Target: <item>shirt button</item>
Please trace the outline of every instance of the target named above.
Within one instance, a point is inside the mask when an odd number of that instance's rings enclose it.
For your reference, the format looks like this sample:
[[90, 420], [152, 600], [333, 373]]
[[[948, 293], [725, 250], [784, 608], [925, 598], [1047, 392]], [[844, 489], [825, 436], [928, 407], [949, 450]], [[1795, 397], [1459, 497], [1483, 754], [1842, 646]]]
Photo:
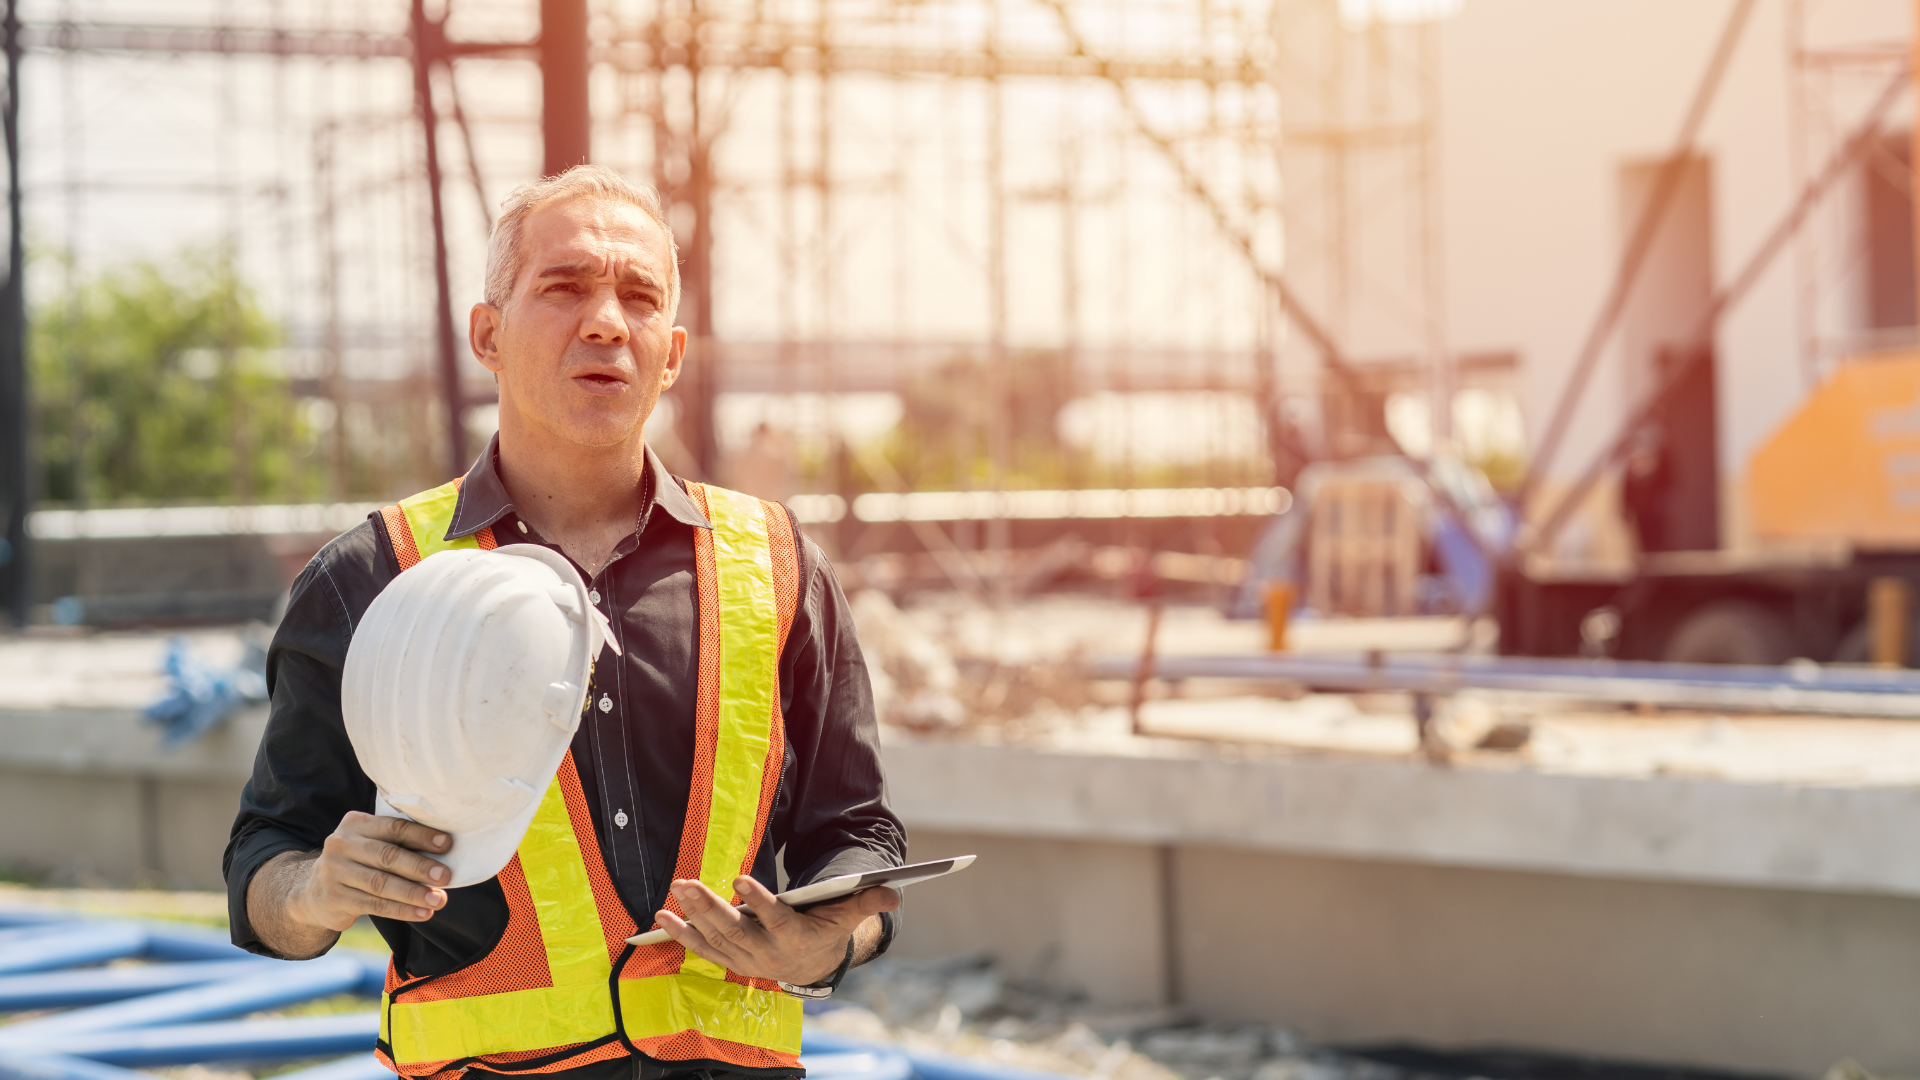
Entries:
[[524, 521], [518, 521], [516, 524], [519, 531], [523, 534], [528, 533], [528, 527]]
[[613, 709], [613, 704], [609, 694], [603, 694], [598, 704], [599, 709], [604, 713], [608, 713]]
[[615, 827], [624, 828], [628, 822], [628, 816], [624, 810], [619, 810], [614, 817]]
[[601, 596], [597, 589], [590, 591], [590, 602], [598, 606], [601, 602]]

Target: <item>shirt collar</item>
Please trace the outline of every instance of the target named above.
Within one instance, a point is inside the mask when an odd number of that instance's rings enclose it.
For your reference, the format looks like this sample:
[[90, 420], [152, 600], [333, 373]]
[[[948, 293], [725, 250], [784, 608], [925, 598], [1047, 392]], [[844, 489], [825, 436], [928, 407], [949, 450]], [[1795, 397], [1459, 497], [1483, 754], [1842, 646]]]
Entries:
[[661, 459], [652, 451], [651, 447], [646, 447], [647, 466], [652, 474], [656, 507], [665, 511], [676, 520], [695, 528], [712, 529], [711, 523], [695, 504], [682, 485], [681, 481], [669, 473]]
[[[465, 537], [495, 524], [515, 509], [497, 470], [498, 436], [496, 432], [463, 479], [446, 535], [449, 540]], [[711, 529], [711, 523], [699, 510], [676, 478], [671, 475], [650, 446], [643, 451], [654, 491], [654, 505], [676, 520], [693, 527]]]

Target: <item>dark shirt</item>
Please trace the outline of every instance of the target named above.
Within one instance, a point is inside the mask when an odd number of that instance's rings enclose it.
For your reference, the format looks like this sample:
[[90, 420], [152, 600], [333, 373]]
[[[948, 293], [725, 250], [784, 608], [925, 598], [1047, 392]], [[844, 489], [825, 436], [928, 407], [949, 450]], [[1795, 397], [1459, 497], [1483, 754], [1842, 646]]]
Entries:
[[[605, 569], [588, 579], [591, 596], [612, 621], [623, 655], [603, 652], [596, 665], [587, 710], [571, 744], [605, 862], [626, 907], [643, 929], [663, 905], [676, 863], [692, 777], [698, 659], [693, 530], [711, 527], [689, 495], [649, 450], [642, 512]], [[284, 851], [315, 851], [349, 810], [371, 811], [376, 787], [359, 766], [345, 732], [340, 703], [341, 674], [354, 628], [372, 600], [400, 572], [378, 513], [322, 548], [298, 577], [268, 655], [270, 717], [227, 849], [225, 867], [233, 941], [250, 951], [271, 954], [247, 919], [246, 890], [258, 867]], [[887, 805], [869, 680], [844, 595], [826, 559], [795, 527], [802, 593], [778, 669], [787, 748], [771, 819], [751, 875], [773, 889], [779, 853], [790, 885], [904, 862], [905, 831]], [[373, 919], [405, 973], [418, 976], [450, 971], [485, 957], [504, 931], [509, 911], [497, 880], [450, 891], [448, 904], [425, 924]], [[488, 446], [462, 484], [448, 535], [458, 539], [491, 525], [498, 543], [548, 543], [518, 517], [496, 470], [496, 443]], [[883, 950], [895, 934], [898, 921], [884, 916]]]

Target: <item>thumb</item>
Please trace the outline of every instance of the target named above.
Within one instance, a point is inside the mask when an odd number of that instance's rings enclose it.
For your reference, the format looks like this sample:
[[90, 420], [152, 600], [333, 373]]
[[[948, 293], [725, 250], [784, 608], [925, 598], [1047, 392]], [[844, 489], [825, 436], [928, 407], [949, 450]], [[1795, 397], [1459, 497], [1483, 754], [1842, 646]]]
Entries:
[[854, 907], [860, 914], [862, 919], [869, 916], [895, 910], [900, 906], [901, 898], [898, 890], [885, 886], [873, 886], [856, 895]]

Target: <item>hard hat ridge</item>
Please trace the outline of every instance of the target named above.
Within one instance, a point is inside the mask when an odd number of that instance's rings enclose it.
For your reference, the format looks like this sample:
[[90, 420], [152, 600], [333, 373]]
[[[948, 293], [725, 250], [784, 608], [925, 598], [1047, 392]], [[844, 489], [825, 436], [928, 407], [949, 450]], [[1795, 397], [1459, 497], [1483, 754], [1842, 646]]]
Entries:
[[342, 682], [343, 715], [358, 760], [378, 790], [374, 812], [410, 818], [451, 833], [456, 841], [446, 857], [456, 887], [491, 878], [510, 860], [561, 762], [585, 707], [592, 664], [603, 645], [613, 645], [611, 626], [589, 599], [579, 572], [559, 552], [523, 543], [495, 549], [450, 549], [433, 554], [395, 579], [370, 605], [351, 641]]

